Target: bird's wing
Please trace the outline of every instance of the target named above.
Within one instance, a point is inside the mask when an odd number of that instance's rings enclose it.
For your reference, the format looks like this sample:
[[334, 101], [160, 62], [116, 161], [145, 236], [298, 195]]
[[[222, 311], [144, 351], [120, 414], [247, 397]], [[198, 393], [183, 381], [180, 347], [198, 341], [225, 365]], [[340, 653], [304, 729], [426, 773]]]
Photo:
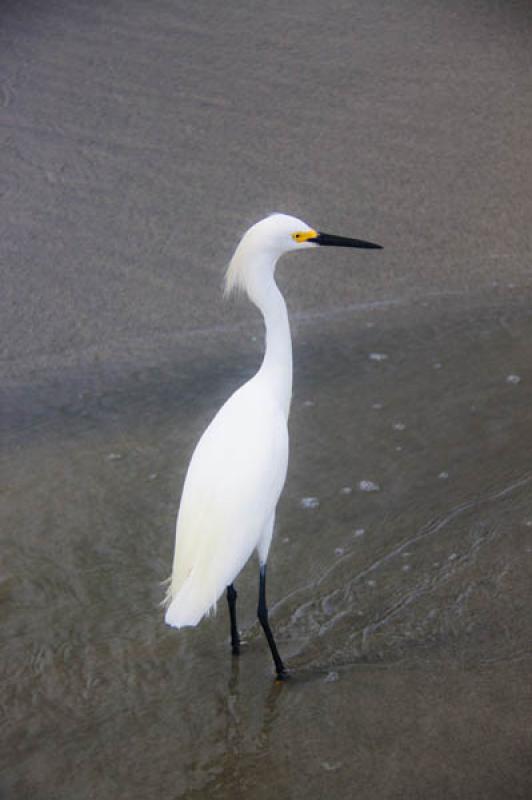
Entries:
[[169, 597], [172, 602], [182, 590], [197, 595], [197, 607], [204, 606], [201, 616], [214, 604], [226, 586], [231, 583], [249, 558], [274, 510], [285, 480], [288, 456], [288, 437], [285, 417], [280, 408], [246, 385], [232, 396], [216, 416], [201, 438], [194, 453], [186, 476], [177, 523], [175, 554]]

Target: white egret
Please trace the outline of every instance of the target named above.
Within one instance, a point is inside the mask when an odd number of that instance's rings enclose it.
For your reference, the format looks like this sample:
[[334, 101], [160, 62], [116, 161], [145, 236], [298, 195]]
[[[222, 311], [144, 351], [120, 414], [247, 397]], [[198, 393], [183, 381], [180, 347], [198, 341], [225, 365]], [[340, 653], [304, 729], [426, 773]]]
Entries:
[[178, 513], [173, 568], [166, 597], [165, 623], [174, 627], [194, 626], [212, 609], [226, 588], [229, 607], [232, 651], [239, 654], [240, 642], [236, 619], [236, 591], [232, 583], [256, 548], [260, 570], [258, 618], [267, 638], [279, 680], [286, 677], [286, 670], [277, 649], [269, 623], [266, 601], [266, 564], [273, 531], [276, 506], [285, 481], [288, 459], [288, 440], [287, 423], [292, 391], [292, 346], [286, 304], [274, 278], [276, 264], [282, 253], [313, 248], [319, 245], [380, 249], [377, 244], [318, 232], [297, 218], [282, 214], [273, 214], [254, 225], [245, 233], [232, 258], [226, 276], [226, 294], [235, 289], [243, 290], [263, 314], [266, 331], [265, 354], [259, 371], [226, 401], [202, 435], [192, 456], [185, 480]]

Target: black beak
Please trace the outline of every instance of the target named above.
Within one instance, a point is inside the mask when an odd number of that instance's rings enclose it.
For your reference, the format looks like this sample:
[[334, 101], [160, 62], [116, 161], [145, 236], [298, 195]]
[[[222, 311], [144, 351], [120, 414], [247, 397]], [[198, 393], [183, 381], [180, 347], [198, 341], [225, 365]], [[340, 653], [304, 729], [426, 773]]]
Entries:
[[320, 232], [319, 231], [317, 237], [311, 239], [310, 241], [315, 244], [322, 246], [329, 246], [348, 247], [368, 249], [383, 249], [380, 245], [362, 240], [349, 238]]

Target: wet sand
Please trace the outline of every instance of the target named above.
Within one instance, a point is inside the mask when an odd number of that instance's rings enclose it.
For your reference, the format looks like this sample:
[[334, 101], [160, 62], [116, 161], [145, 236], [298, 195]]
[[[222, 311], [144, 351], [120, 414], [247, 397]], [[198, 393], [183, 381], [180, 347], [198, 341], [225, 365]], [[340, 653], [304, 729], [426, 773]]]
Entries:
[[[407, 3], [398, 10], [381, 3], [327, 12], [301, 3], [288, 8], [166, 4], [114, 4], [6, 5], [3, 15], [3, 240], [6, 251], [2, 298], [2, 412], [3, 466], [0, 693], [2, 710], [0, 795], [10, 798], [272, 797], [445, 798], [528, 798], [531, 793], [532, 531], [531, 288], [529, 274], [530, 155], [523, 133], [531, 123], [526, 9]], [[274, 208], [294, 212], [326, 230], [381, 241], [387, 248], [379, 256], [313, 253], [280, 263], [279, 279], [291, 309], [295, 367], [290, 466], [269, 565], [270, 614], [292, 679], [274, 685], [269, 653], [255, 620], [258, 565], [251, 561], [239, 578], [239, 619], [246, 643], [241, 659], [230, 657], [225, 603], [215, 617], [179, 634], [165, 627], [159, 605], [172, 558], [173, 530], [180, 486], [196, 439], [222, 402], [258, 366], [263, 334], [257, 314], [243, 303], [223, 304], [219, 291], [225, 262], [245, 225]]]
[[[157, 792], [178, 796], [271, 796], [272, 788], [290, 797], [335, 795], [369, 797], [526, 797], [530, 787], [530, 704], [532, 529], [530, 451], [531, 313], [523, 299], [501, 295], [477, 307], [446, 301], [418, 308], [416, 325], [410, 307], [373, 310], [300, 325], [296, 350], [298, 368], [291, 424], [293, 456], [270, 561], [271, 616], [293, 677], [286, 685], [275, 686], [267, 647], [255, 623], [256, 563], [248, 565], [238, 580], [240, 621], [247, 644], [239, 661], [230, 657], [225, 606], [197, 629], [177, 634], [162, 624], [160, 584], [171, 561], [175, 497], [194, 441], [226, 391], [237, 360], [229, 356], [207, 398], [198, 403], [196, 389], [204, 380], [201, 361], [182, 379], [177, 363], [101, 393], [88, 391], [33, 428], [23, 425], [12, 441], [4, 520], [3, 633], [4, 756], [11, 795], [95, 796], [140, 797]], [[364, 480], [380, 488], [363, 492]]]

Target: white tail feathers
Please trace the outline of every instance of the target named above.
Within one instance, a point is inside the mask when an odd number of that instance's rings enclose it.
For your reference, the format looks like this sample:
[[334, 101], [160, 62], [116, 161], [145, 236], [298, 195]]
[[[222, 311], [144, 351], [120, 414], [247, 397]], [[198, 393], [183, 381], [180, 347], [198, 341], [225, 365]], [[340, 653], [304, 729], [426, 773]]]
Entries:
[[169, 588], [164, 602], [168, 606], [165, 615], [165, 623], [176, 628], [191, 626], [196, 626], [205, 615], [216, 610], [216, 598], [206, 598], [206, 593], [191, 574], [182, 585], [176, 595], [172, 599], [171, 586]]

